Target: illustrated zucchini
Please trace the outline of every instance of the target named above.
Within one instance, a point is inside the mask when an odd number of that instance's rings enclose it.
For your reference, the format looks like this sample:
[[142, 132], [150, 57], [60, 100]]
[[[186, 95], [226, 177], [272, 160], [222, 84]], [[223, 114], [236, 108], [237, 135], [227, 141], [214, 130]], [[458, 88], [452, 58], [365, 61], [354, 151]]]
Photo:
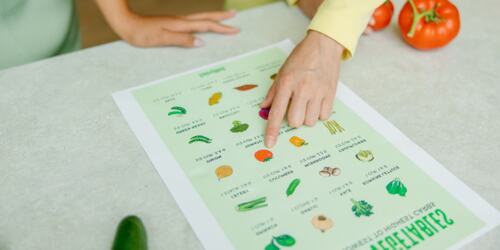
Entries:
[[145, 228], [140, 218], [134, 215], [129, 215], [123, 219], [119, 224], [116, 233], [112, 248], [112, 250], [148, 250], [147, 240], [147, 236]]
[[290, 183], [286, 191], [286, 195], [289, 196], [293, 194], [298, 186], [299, 186], [300, 182], [301, 182], [300, 179], [297, 178], [295, 179], [291, 182]]

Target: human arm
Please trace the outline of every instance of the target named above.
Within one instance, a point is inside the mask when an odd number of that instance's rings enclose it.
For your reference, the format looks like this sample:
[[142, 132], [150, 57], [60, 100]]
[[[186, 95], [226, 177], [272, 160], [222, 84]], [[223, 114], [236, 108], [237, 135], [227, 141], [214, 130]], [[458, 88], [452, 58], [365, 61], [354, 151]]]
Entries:
[[201, 32], [213, 32], [223, 34], [234, 34], [239, 32], [239, 29], [219, 23], [223, 20], [233, 17], [236, 12], [228, 11], [220, 11], [199, 13], [183, 16], [145, 16], [134, 13], [128, 6], [127, 0], [95, 0], [101, 11], [109, 24], [112, 28], [122, 39], [135, 46], [142, 47], [171, 46], [194, 47], [198, 47], [203, 45], [203, 41], [195, 36], [194, 33]]
[[319, 0], [299, 0], [299, 6], [306, 15], [314, 15], [305, 38], [297, 46], [292, 52], [280, 70], [264, 101], [261, 103], [261, 107], [271, 107], [270, 113], [265, 133], [265, 145], [272, 148], [275, 144], [279, 133], [280, 125], [286, 114], [290, 127], [298, 127], [303, 125], [312, 126], [316, 123], [318, 119], [325, 120], [330, 116], [335, 95], [339, 76], [339, 67], [342, 58], [346, 59], [351, 57], [354, 52], [359, 37], [365, 28], [372, 12], [383, 0], [327, 0], [323, 2]]

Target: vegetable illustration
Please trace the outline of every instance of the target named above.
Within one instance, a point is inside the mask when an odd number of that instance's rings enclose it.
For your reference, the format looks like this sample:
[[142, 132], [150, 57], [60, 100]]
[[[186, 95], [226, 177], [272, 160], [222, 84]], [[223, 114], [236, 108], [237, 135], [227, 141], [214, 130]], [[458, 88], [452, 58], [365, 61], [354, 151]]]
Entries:
[[286, 234], [285, 234], [275, 237], [272, 238], [270, 243], [265, 247], [265, 250], [278, 250], [280, 249], [277, 245], [285, 247], [290, 247], [294, 245], [295, 245], [296, 241], [295, 238], [290, 235]]
[[372, 15], [372, 19], [374, 22], [369, 24], [368, 26], [374, 31], [378, 31], [383, 29], [389, 25], [391, 21], [394, 9], [394, 7], [391, 1], [387, 0], [383, 3], [376, 9]]
[[147, 250], [147, 236], [145, 228], [140, 218], [134, 215], [130, 215], [126, 217], [119, 223], [113, 243], [112, 250]]
[[300, 182], [301, 182], [300, 179], [296, 178], [297, 179], [292, 180], [288, 186], [287, 191], [286, 189], [286, 193], [287, 197], [293, 194], [298, 186], [299, 186]]
[[289, 140], [294, 146], [299, 147], [303, 146], [308, 144], [305, 140], [301, 138], [296, 136], [292, 136]]
[[217, 92], [213, 94], [212, 95], [209, 99], [208, 102], [208, 104], [211, 106], [219, 103], [219, 101], [222, 97], [222, 93], [221, 92]]
[[455, 5], [450, 1], [446, 0], [408, 0], [400, 11], [398, 21], [402, 36], [405, 42], [417, 49], [424, 50], [428, 50], [445, 46], [455, 38], [459, 32], [460, 28], [460, 16], [459, 11]]
[[340, 133], [346, 130], [335, 121], [333, 120], [329, 120], [324, 122], [323, 121], [323, 125], [329, 130], [330, 134], [336, 135], [334, 134]]
[[360, 217], [363, 215], [368, 217], [369, 216], [373, 214], [372, 210], [373, 206], [371, 205], [366, 201], [365, 200], [361, 200], [357, 201], [353, 199], [351, 199], [352, 204], [353, 202], [352, 211], [356, 217]]
[[249, 125], [244, 123], [242, 123], [239, 121], [236, 120], [232, 122], [233, 126], [230, 130], [231, 132], [235, 133], [242, 132], [246, 131], [249, 127]]
[[250, 201], [238, 204], [236, 208], [237, 211], [242, 212], [250, 211], [256, 209], [264, 207], [267, 207], [268, 205], [266, 202], [266, 197], [263, 197]]
[[205, 136], [201, 135], [197, 135], [192, 137], [191, 137], [188, 143], [191, 144], [195, 142], [201, 142], [206, 143], [208, 144], [212, 142], [212, 139], [209, 138]]
[[405, 185], [401, 182], [399, 178], [396, 178], [390, 182], [386, 185], [386, 189], [389, 194], [396, 195], [405, 196], [407, 192], [407, 189]]
[[323, 233], [327, 230], [333, 227], [333, 223], [334, 224], [332, 220], [324, 215], [318, 215], [313, 217], [311, 222], [314, 227], [319, 230]]
[[216, 168], [215, 173], [219, 180], [223, 179], [223, 178], [231, 176], [233, 174], [233, 170], [231, 166], [225, 165], [223, 165]]
[[270, 112], [270, 108], [261, 108], [259, 112], [259, 115], [262, 119], [267, 120], [268, 120], [269, 112]]
[[169, 110], [171, 110], [168, 114], [168, 116], [178, 116], [183, 115], [187, 113], [187, 110], [183, 107], [177, 106], [173, 106], [175, 107], [171, 107], [171, 109]]
[[368, 162], [372, 161], [375, 158], [370, 150], [361, 150], [356, 154], [356, 158], [361, 161]]
[[242, 91], [247, 91], [255, 88], [259, 85], [251, 84], [244, 84], [246, 85], [242, 85], [234, 88], [237, 90]]
[[336, 167], [332, 168], [333, 167], [324, 167], [323, 169], [319, 171], [320, 176], [327, 177], [333, 176], [337, 176], [340, 175], [341, 171], [341, 169]]
[[264, 149], [260, 150], [259, 149], [256, 153], [255, 151], [255, 155], [254, 155], [257, 160], [262, 162], [266, 162], [272, 159], [273, 157], [273, 155], [271, 151]]
[[277, 73], [272, 74], [270, 77], [272, 80], [275, 80], [277, 76]]

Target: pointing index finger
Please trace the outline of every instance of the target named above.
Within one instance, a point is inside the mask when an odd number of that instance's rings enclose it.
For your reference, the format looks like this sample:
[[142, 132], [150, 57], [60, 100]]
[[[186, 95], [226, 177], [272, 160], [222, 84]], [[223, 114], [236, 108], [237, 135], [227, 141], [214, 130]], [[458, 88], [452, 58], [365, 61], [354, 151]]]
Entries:
[[276, 95], [272, 103], [268, 121], [265, 133], [265, 143], [266, 147], [271, 148], [275, 145], [279, 132], [281, 123], [285, 115], [289, 100], [291, 96], [291, 91], [285, 88], [278, 87], [276, 90]]

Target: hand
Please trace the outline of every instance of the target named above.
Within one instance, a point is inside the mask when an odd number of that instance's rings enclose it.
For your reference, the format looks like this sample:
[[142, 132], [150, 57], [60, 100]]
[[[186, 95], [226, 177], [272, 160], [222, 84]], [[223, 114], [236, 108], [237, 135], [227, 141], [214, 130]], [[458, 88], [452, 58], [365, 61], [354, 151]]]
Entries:
[[300, 9], [303, 13], [305, 15], [310, 19], [312, 19], [316, 13], [317, 10], [324, 0], [299, 0], [297, 4]]
[[184, 16], [173, 17], [169, 16], [156, 17], [134, 16], [129, 20], [124, 22], [117, 30], [118, 34], [126, 41], [135, 46], [142, 47], [165, 46], [172, 45], [186, 47], [199, 47], [204, 44], [202, 40], [196, 37], [193, 33], [198, 32], [213, 32], [223, 34], [234, 34], [239, 32], [239, 29], [219, 23], [219, 21], [233, 17], [236, 13], [227, 11], [229, 12], [212, 12], [200, 13]]
[[234, 34], [239, 32], [238, 28], [232, 27], [219, 22], [236, 16], [234, 11], [220, 11], [199, 13], [183, 16], [144, 16], [138, 15], [129, 10], [126, 0], [96, 0], [101, 10], [112, 28], [122, 39], [135, 46], [142, 47], [172, 46], [193, 47], [199, 47], [204, 44], [202, 40], [193, 34], [197, 32], [213, 32], [223, 34]]
[[324, 120], [330, 117], [332, 107], [337, 85], [341, 55], [344, 48], [334, 40], [318, 32], [310, 30], [306, 37], [292, 52], [278, 73], [276, 78], [267, 95], [261, 105], [262, 108], [271, 108], [265, 133], [265, 143], [267, 147], [274, 147], [278, 136], [281, 123], [287, 111], [288, 104], [290, 104], [288, 111], [288, 122], [291, 127], [298, 127], [304, 124], [308, 126], [312, 126], [316, 123], [318, 119]]

